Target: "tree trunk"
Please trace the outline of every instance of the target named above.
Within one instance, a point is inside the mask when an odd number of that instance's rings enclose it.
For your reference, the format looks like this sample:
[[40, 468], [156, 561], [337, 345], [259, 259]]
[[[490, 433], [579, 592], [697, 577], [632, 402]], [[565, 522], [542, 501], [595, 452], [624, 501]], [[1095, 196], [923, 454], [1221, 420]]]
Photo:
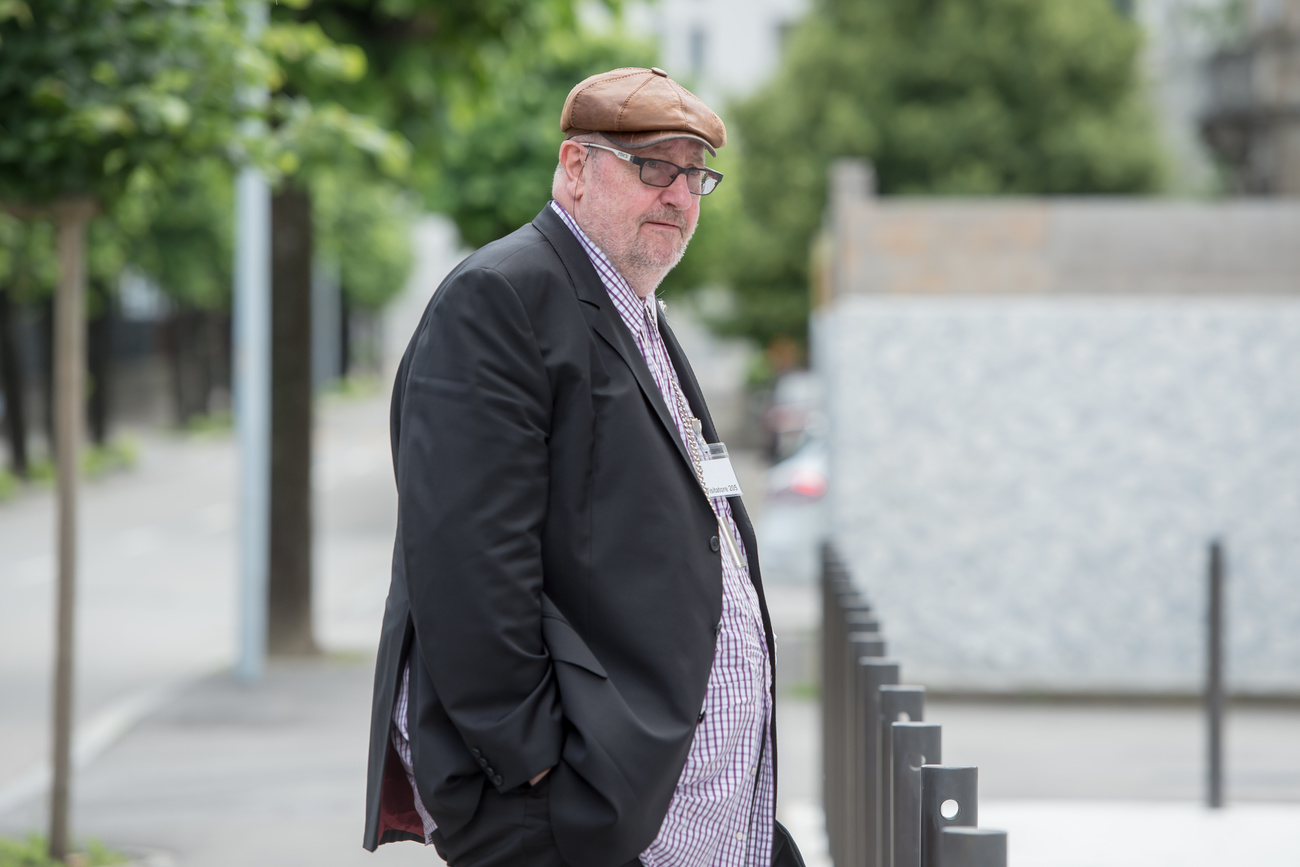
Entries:
[[267, 648], [270, 655], [297, 655], [317, 653], [312, 626], [312, 520], [311, 497], [312, 429], [312, 379], [311, 302], [312, 234], [310, 197], [306, 190], [288, 184], [272, 197], [272, 371], [270, 521], [267, 630]]
[[184, 428], [188, 422], [190, 415], [186, 398], [185, 369], [182, 347], [184, 343], [183, 326], [184, 311], [180, 309], [173, 309], [162, 324], [162, 343], [170, 372], [170, 379], [173, 401], [174, 420], [177, 428]]
[[88, 421], [92, 442], [98, 446], [104, 446], [108, 439], [109, 424], [112, 390], [112, 371], [113, 299], [103, 279], [90, 281], [90, 293], [94, 299], [93, 306], [97, 314], [89, 323], [87, 347], [89, 368], [90, 390], [88, 405]]
[[54, 298], [50, 297], [41, 301], [39, 308], [38, 323], [40, 363], [42, 368], [42, 423], [47, 445], [47, 452], [51, 463], [57, 463], [55, 428], [54, 391]]
[[346, 380], [351, 371], [351, 305], [346, 287], [342, 287], [339, 293], [340, 313], [340, 331], [339, 335], [340, 347], [339, 369], [338, 374], [341, 380]]
[[26, 448], [26, 415], [24, 379], [16, 342], [17, 332], [10, 290], [0, 287], [0, 387], [5, 399], [4, 419], [9, 446], [11, 471], [18, 477], [27, 479], [29, 470]]
[[86, 226], [93, 213], [93, 204], [84, 200], [70, 200], [58, 204], [58, 233], [59, 281], [54, 333], [56, 368], [57, 429], [56, 433], [57, 495], [56, 504], [57, 550], [56, 659], [54, 683], [53, 742], [48, 848], [51, 861], [66, 862], [71, 840], [70, 825], [71, 751], [74, 692], [75, 634], [78, 517], [77, 492], [83, 426], [85, 353]]

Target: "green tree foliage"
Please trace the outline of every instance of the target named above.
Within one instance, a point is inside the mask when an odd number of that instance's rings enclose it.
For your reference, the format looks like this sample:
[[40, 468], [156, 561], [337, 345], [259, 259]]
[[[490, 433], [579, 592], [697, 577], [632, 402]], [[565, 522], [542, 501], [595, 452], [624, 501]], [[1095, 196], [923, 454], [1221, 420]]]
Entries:
[[[536, 36], [575, 28], [575, 0], [454, 0], [317, 0], [296, 10], [281, 5], [272, 12], [278, 19], [314, 23], [335, 43], [357, 46], [368, 60], [367, 74], [345, 89], [333, 88], [328, 95], [354, 111], [363, 112], [406, 138], [415, 148], [412, 183], [424, 195], [432, 194], [438, 178], [444, 132], [443, 117], [452, 91], [485, 90], [494, 76], [497, 50], [511, 29], [522, 26]], [[294, 85], [314, 100], [320, 98], [321, 80], [311, 75], [293, 75]]]
[[417, 203], [412, 195], [391, 184], [355, 178], [344, 173], [322, 172], [315, 178], [312, 187], [319, 250], [323, 258], [338, 267], [341, 284], [349, 305], [363, 310], [377, 311], [405, 285], [414, 261], [411, 233]]
[[139, 172], [133, 180], [131, 194], [102, 222], [104, 230], [115, 232], [105, 243], [124, 255], [116, 273], [126, 261], [157, 284], [177, 306], [208, 311], [228, 311], [231, 303], [233, 252], [233, 170], [223, 159], [211, 157], [193, 161], [164, 178], [148, 170]]
[[55, 226], [49, 221], [21, 221], [0, 211], [0, 291], [11, 291], [13, 304], [28, 305], [51, 295], [57, 280], [57, 258], [55, 252]]
[[552, 29], [539, 35], [525, 20], [506, 31], [504, 41], [490, 52], [492, 73], [490, 87], [483, 89], [476, 82], [454, 88], [445, 116], [444, 156], [430, 202], [434, 209], [452, 216], [466, 242], [477, 247], [506, 234], [531, 220], [549, 198], [562, 135], [559, 111], [572, 87], [587, 76], [620, 66], [651, 66], [654, 61], [654, 47], [619, 34], [595, 35], [575, 30]]
[[949, 195], [1143, 193], [1157, 190], [1162, 174], [1156, 134], [1141, 102], [1137, 61], [1142, 37], [1135, 23], [1116, 12], [1110, 0], [822, 0], [792, 34], [780, 72], [765, 88], [733, 109], [733, 125], [742, 149], [743, 216], [725, 260], [740, 303], [731, 328], [767, 343], [780, 336], [805, 339], [810, 242], [823, 217], [828, 163], [838, 157], [865, 157], [873, 162], [881, 195]]
[[229, 2], [186, 3], [163, 0], [43, 0], [38, 4], [7, 0], [0, 5], [0, 202], [41, 205], [69, 196], [88, 196], [108, 206], [123, 193], [135, 168], [162, 165], [220, 146], [229, 139], [237, 114], [231, 95], [247, 69], [257, 68], [255, 54], [241, 42], [241, 31]]

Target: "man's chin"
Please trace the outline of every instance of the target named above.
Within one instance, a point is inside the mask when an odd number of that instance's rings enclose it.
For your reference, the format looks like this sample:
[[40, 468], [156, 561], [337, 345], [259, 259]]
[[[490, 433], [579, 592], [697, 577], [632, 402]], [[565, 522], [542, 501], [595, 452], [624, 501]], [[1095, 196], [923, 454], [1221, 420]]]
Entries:
[[643, 264], [652, 267], [670, 269], [678, 263], [684, 254], [689, 239], [682, 236], [679, 229], [673, 234], [663, 230], [668, 227], [659, 226], [651, 229], [649, 233], [642, 235], [633, 247], [632, 255]]
[[670, 270], [679, 263], [685, 252], [684, 243], [680, 248], [673, 246], [669, 247], [644, 245], [634, 252], [633, 259], [640, 266], [652, 269]]

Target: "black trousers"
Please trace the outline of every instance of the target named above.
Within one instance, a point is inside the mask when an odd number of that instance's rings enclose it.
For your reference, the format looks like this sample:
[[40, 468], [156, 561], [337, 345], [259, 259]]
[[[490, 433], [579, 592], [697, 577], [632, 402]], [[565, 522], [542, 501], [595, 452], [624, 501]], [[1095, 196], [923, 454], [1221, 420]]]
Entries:
[[[523, 786], [502, 794], [491, 787], [485, 787], [478, 809], [467, 825], [447, 839], [436, 829], [431, 837], [438, 855], [451, 867], [569, 867], [558, 852], [550, 824], [549, 807], [550, 776], [533, 786]], [[640, 867], [640, 861], [635, 859], [627, 867]]]

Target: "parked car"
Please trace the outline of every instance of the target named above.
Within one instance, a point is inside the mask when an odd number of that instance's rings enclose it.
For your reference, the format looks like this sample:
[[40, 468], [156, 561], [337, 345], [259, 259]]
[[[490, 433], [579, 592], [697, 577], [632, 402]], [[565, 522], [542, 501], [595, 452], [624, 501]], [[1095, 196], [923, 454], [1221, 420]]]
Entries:
[[792, 370], [781, 375], [777, 378], [762, 416], [763, 426], [767, 437], [768, 455], [774, 461], [780, 461], [788, 457], [798, 448], [804, 437], [805, 432], [821, 418], [821, 380], [810, 370]]
[[758, 537], [765, 580], [801, 583], [816, 581], [819, 545], [826, 534], [827, 509], [824, 501], [829, 485], [827, 444], [819, 424], [802, 433], [802, 443], [789, 457], [769, 468], [766, 475], [766, 494]]

